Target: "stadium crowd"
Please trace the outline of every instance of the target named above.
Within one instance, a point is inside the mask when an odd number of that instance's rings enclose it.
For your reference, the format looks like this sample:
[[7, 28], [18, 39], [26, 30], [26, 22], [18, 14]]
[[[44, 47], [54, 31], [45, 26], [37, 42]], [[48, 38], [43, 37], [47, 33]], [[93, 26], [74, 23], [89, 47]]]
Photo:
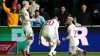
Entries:
[[[28, 0], [29, 2], [30, 3], [28, 13], [29, 11], [30, 18], [38, 18], [41, 20], [38, 22], [32, 22], [32, 26], [42, 26], [44, 22], [50, 19], [55, 15], [57, 15], [59, 20], [61, 24], [59, 25], [64, 26], [66, 25], [65, 23], [66, 19], [68, 16], [72, 16], [74, 18], [74, 22], [75, 22], [81, 25], [100, 25], [100, 1], [98, 0], [96, 0], [94, 3], [93, 0], [89, 1], [90, 0]], [[16, 26], [21, 25], [20, 17], [20, 13], [22, 6], [22, 1], [24, 0], [9, 0], [11, 1], [6, 0], [6, 2], [4, 2], [1, 0], [0, 1], [1, 5], [0, 3], [0, 26]]]

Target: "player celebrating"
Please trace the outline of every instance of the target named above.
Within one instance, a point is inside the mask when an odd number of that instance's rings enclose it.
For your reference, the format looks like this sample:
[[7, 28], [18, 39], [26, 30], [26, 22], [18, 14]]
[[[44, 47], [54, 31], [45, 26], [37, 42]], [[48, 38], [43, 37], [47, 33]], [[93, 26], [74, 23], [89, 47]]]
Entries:
[[63, 41], [67, 40], [68, 38], [70, 42], [69, 43], [69, 56], [75, 56], [77, 53], [81, 56], [82, 56], [82, 53], [84, 53], [84, 56], [88, 55], [85, 53], [87, 52], [83, 50], [78, 47], [79, 43], [79, 39], [77, 37], [76, 32], [76, 30], [77, 32], [76, 27], [73, 23], [73, 18], [71, 17], [67, 17], [66, 23], [69, 25], [68, 28], [68, 36], [66, 38], [62, 38]]
[[22, 3], [23, 7], [21, 11], [21, 15], [20, 13], [21, 17], [22, 27], [25, 33], [26, 37], [28, 37], [28, 41], [27, 45], [24, 50], [22, 50], [23, 55], [26, 56], [26, 55], [31, 56], [29, 51], [30, 47], [34, 40], [33, 36], [33, 32], [31, 27], [31, 23], [29, 22], [34, 21], [38, 21], [38, 19], [30, 19], [29, 14], [27, 10], [29, 6], [29, 2], [27, 1], [23, 1]]
[[60, 43], [60, 42], [58, 34], [59, 22], [57, 17], [54, 17], [54, 19], [48, 20], [48, 21], [43, 24], [45, 25], [43, 25], [41, 30], [40, 33], [39, 46], [40, 44], [41, 40], [42, 42], [41, 37], [45, 38], [45, 39], [49, 44], [49, 48], [50, 46], [51, 51], [50, 51], [48, 56], [53, 56], [54, 55], [55, 56], [56, 55], [56, 51], [54, 51], [58, 43], [59, 45]]

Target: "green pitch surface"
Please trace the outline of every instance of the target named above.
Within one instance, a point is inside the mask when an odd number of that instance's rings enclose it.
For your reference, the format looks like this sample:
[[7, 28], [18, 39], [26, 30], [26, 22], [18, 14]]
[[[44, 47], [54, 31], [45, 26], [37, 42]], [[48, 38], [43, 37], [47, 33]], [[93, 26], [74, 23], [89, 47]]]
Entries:
[[[48, 56], [48, 53], [43, 53], [39, 52], [41, 53], [31, 53], [31, 56]], [[100, 52], [89, 52], [87, 56], [100, 56]], [[57, 55], [55, 56], [69, 56], [67, 52], [66, 53], [64, 52], [62, 53], [57, 53]], [[1, 56], [23, 56], [20, 52], [19, 54], [7, 55], [0, 55]], [[78, 54], [77, 56], [79, 56]]]

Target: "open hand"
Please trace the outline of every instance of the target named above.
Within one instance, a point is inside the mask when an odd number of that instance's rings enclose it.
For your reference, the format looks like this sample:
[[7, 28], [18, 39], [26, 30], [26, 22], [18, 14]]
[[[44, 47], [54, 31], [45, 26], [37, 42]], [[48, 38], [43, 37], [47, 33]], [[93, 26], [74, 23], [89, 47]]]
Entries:
[[59, 40], [57, 40], [57, 44], [60, 45], [61, 41]]
[[67, 40], [65, 39], [67, 38], [62, 38], [63, 41]]
[[38, 18], [35, 19], [37, 20], [35, 21], [40, 22], [40, 19]]

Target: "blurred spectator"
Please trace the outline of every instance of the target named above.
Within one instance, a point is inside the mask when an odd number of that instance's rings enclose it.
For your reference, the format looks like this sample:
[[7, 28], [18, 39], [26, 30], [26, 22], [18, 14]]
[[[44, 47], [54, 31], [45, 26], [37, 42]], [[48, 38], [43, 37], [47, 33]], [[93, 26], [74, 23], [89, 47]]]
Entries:
[[[56, 8], [60, 7], [60, 0], [41, 0], [42, 1], [39, 0], [37, 1], [41, 1], [38, 3], [43, 7], [45, 7], [45, 9], [48, 13], [50, 17], [50, 19], [53, 18], [54, 14], [55, 16], [56, 10], [55, 12]], [[42, 4], [43, 5], [41, 5], [41, 4]]]
[[[17, 8], [19, 12], [20, 15], [21, 12], [21, 4], [17, 4]], [[20, 16], [19, 14], [18, 25], [21, 25]]]
[[1, 19], [3, 18], [1, 18], [2, 6], [2, 1], [0, 0], [0, 26], [1, 24]]
[[0, 25], [3, 26], [7, 25], [6, 21], [6, 17], [7, 17], [6, 13], [2, 8], [2, 0], [0, 0]]
[[41, 21], [37, 22], [38, 21], [33, 22], [33, 26], [42, 26], [43, 25], [45, 21], [44, 17], [40, 16], [39, 10], [37, 10], [36, 9], [34, 18], [37, 18]]
[[77, 23], [76, 17], [73, 17], [74, 21], [73, 19], [75, 25], [77, 26], [81, 26], [81, 24]]
[[29, 13], [33, 15], [35, 14], [35, 10], [39, 10], [40, 6], [37, 4], [35, 0], [29, 0], [30, 3], [29, 8]]
[[92, 13], [92, 25], [100, 25], [100, 21], [99, 23], [100, 19], [100, 11], [98, 9], [94, 9]]
[[64, 26], [65, 25], [66, 17], [70, 15], [69, 14], [66, 10], [64, 6], [61, 7], [61, 11], [62, 12], [58, 13], [58, 20], [62, 23], [59, 25]]
[[76, 16], [78, 23], [80, 23], [82, 25], [91, 25], [91, 16], [89, 12], [87, 10], [87, 6], [84, 4], [82, 4], [80, 13], [78, 10], [78, 13], [73, 14]]
[[14, 0], [12, 4], [12, 6], [16, 7], [17, 9], [17, 5], [18, 1], [16, 0]]
[[44, 17], [46, 21], [50, 19], [48, 14], [45, 10], [45, 8], [40, 8], [40, 15]]
[[3, 0], [2, 6], [5, 11], [7, 14], [7, 25], [12, 26], [10, 25], [17, 26], [18, 24], [18, 11], [16, 7], [17, 6], [14, 6], [12, 5], [11, 9], [6, 7], [5, 3], [6, 1], [7, 0]]
[[20, 12], [21, 8], [21, 4], [17, 4], [17, 8]]

